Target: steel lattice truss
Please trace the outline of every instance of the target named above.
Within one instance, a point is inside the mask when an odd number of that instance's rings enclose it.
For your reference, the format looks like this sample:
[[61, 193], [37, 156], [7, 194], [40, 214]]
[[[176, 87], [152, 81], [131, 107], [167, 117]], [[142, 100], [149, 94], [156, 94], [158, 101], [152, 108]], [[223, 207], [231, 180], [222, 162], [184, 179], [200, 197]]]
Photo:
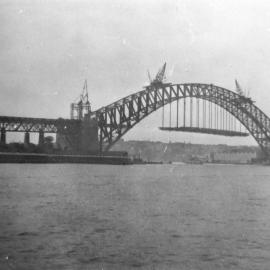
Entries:
[[191, 83], [189, 84], [162, 84], [159, 86], [149, 86], [144, 90], [128, 96], [94, 112], [94, 114], [98, 121], [99, 130], [100, 146], [101, 150], [106, 151], [126, 133], [133, 127], [148, 115], [162, 107], [179, 99], [190, 97], [203, 99], [218, 105], [231, 114], [241, 122], [255, 139], [265, 154], [270, 155], [270, 120], [250, 99], [239, 95], [229, 90], [214, 85]]
[[61, 130], [61, 132], [73, 133], [77, 133], [80, 127], [80, 121], [76, 120], [64, 119], [58, 118], [60, 119], [52, 119], [36, 118], [14, 117], [4, 116], [0, 116], [0, 128], [8, 132], [38, 132], [42, 131], [45, 133], [56, 133]]

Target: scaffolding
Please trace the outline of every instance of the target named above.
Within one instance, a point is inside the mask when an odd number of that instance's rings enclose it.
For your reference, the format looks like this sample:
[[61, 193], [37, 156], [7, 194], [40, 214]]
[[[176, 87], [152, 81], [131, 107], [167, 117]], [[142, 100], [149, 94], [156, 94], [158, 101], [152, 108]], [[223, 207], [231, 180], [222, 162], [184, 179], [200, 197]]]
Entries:
[[70, 114], [71, 119], [82, 120], [86, 114], [87, 116], [91, 111], [91, 105], [89, 101], [88, 94], [87, 84], [87, 80], [85, 80], [82, 93], [81, 94], [75, 101], [76, 102], [71, 103]]

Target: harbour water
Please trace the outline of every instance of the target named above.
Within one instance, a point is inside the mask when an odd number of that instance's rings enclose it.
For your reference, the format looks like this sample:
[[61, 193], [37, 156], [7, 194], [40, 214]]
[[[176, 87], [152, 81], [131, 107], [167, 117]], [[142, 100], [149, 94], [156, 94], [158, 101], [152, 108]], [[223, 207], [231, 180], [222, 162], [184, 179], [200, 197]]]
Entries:
[[270, 167], [262, 166], [204, 165], [138, 165], [128, 166], [61, 164], [0, 164], [0, 269], [34, 270], [39, 269], [68, 269], [72, 270], [103, 269], [220, 269], [266, 270], [270, 269]]

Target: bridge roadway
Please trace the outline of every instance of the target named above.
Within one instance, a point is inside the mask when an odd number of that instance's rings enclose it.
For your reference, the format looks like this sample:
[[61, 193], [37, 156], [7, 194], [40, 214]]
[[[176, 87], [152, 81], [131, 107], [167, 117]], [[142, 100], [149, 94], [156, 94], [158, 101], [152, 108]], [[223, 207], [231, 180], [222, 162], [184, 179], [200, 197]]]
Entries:
[[16, 117], [4, 116], [0, 116], [0, 126], [1, 132], [34, 132], [39, 133], [37, 132], [52, 133], [56, 133], [60, 130], [63, 131], [67, 130], [70, 133], [76, 133], [80, 127], [81, 121], [79, 120], [75, 120], [59, 118], [58, 119], [36, 118]]
[[80, 132], [81, 124], [81, 120], [75, 120], [59, 118], [58, 119], [36, 118], [17, 117], [9, 116], [0, 116], [0, 133], [1, 131], [0, 141], [3, 145], [6, 143], [6, 132], [24, 132], [25, 134], [24, 140], [26, 144], [30, 143], [30, 137], [29, 133], [39, 133], [39, 144], [42, 145], [44, 141], [44, 133], [57, 133], [62, 135], [67, 134], [70, 136], [75, 135]]

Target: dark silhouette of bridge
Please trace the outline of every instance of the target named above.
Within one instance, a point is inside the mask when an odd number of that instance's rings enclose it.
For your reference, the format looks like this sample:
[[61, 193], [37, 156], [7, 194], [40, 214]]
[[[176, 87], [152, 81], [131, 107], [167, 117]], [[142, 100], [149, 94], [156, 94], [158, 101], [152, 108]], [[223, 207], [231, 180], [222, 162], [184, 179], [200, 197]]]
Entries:
[[22, 132], [26, 133], [26, 143], [29, 143], [29, 133], [39, 133], [39, 143], [42, 144], [44, 140], [44, 133], [55, 133], [59, 132], [71, 134], [76, 134], [80, 128], [80, 121], [60, 118], [58, 119], [36, 118], [16, 117], [4, 116], [0, 116], [1, 138], [1, 143], [6, 143], [6, 132]]
[[[168, 104], [177, 103], [181, 100], [191, 99], [201, 100], [218, 107], [224, 110], [223, 117], [228, 114], [238, 120], [254, 138], [266, 156], [269, 157], [270, 153], [270, 118], [258, 108], [251, 99], [227, 89], [210, 84], [189, 83], [183, 84], [174, 84], [159, 82], [155, 82], [136, 93], [130, 95], [97, 110], [86, 114], [80, 119], [54, 119], [32, 118], [0, 116], [1, 140], [2, 144], [6, 143], [6, 132], [25, 132], [25, 142], [29, 144], [29, 133], [34, 132], [39, 133], [39, 144], [42, 144], [44, 140], [44, 133], [56, 133], [59, 145], [63, 148], [68, 148], [74, 152], [87, 153], [92, 152], [101, 153], [108, 150], [123, 136], [138, 123], [152, 113], [162, 108]], [[220, 133], [216, 127], [214, 128], [203, 126], [201, 129], [190, 126], [183, 131], [194, 132], [192, 131], [212, 134], [216, 134]], [[222, 133], [233, 136], [237, 134], [230, 130], [226, 131], [223, 126]], [[180, 131], [186, 128], [185, 127], [168, 127]], [[240, 132], [239, 136], [245, 134]]]
[[224, 88], [209, 84], [190, 83], [184, 84], [167, 84], [161, 83], [156, 85], [150, 85], [143, 90], [123, 98], [107, 106], [101, 108], [93, 113], [98, 122], [100, 150], [107, 151], [125, 134], [138, 123], [152, 113], [168, 104], [178, 101], [182, 99], [193, 98], [205, 100], [221, 108], [238, 120], [254, 138], [261, 148], [265, 155], [269, 156], [270, 152], [270, 118], [258, 108], [251, 99]]

